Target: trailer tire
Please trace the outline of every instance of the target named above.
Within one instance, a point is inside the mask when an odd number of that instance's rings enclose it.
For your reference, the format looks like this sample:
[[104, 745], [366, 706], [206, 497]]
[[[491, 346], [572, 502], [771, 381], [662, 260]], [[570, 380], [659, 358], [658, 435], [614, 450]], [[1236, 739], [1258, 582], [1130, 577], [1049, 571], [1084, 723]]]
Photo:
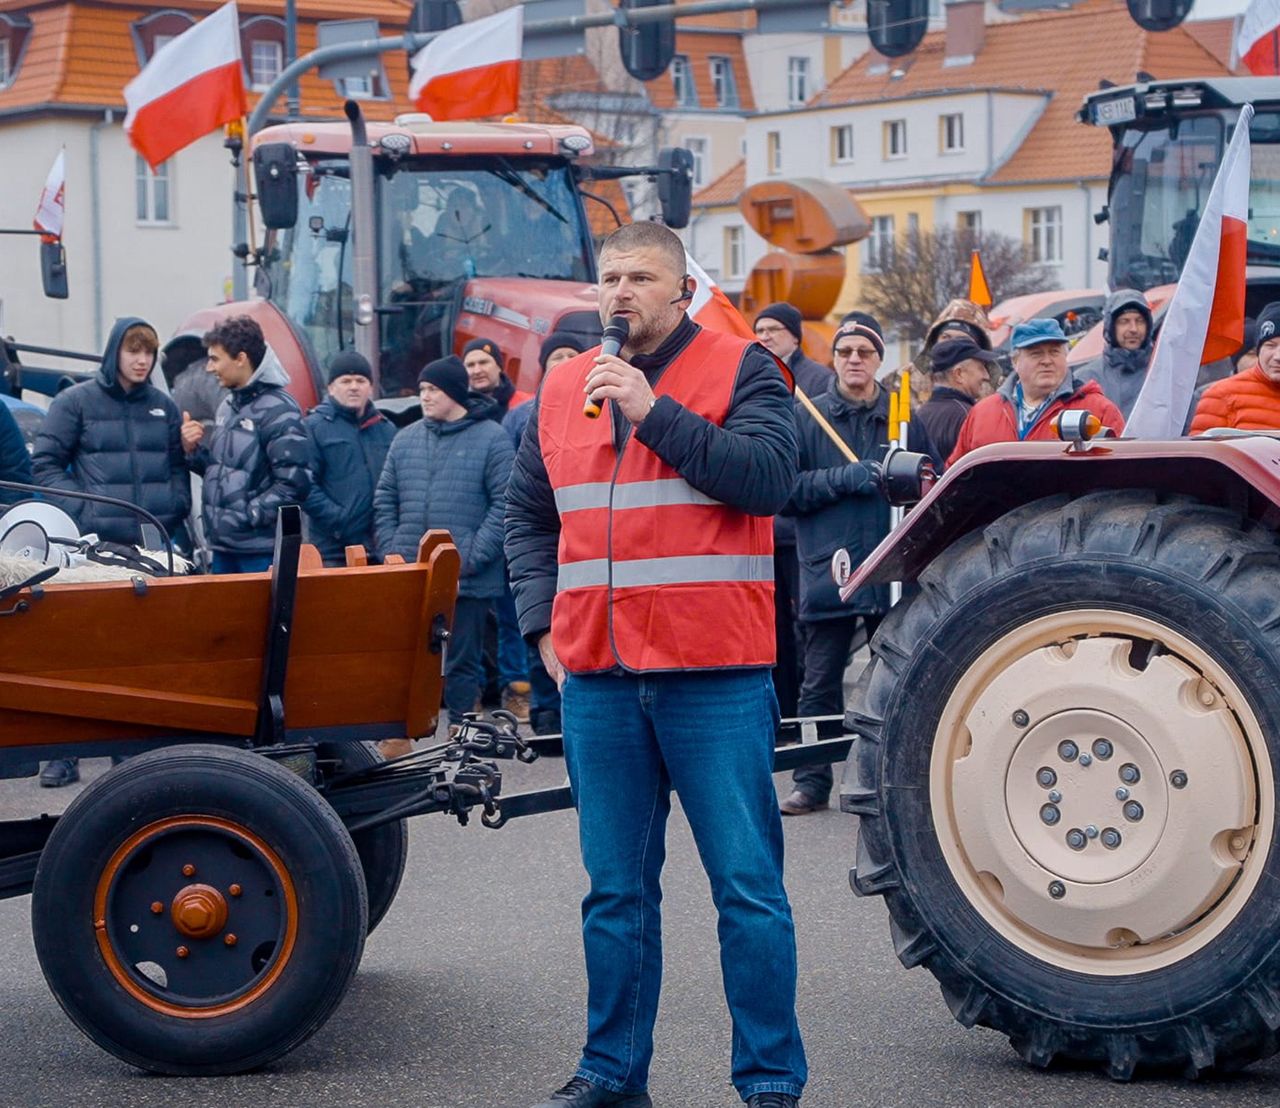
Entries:
[[1145, 1072], [1232, 1070], [1276, 1052], [1280, 1030], [1280, 874], [1276, 874], [1275, 782], [1280, 773], [1280, 545], [1271, 530], [1188, 498], [1112, 492], [1034, 501], [960, 540], [929, 564], [916, 595], [893, 610], [880, 628], [845, 721], [857, 736], [841, 789], [843, 809], [860, 816], [856, 863], [849, 876], [857, 894], [885, 896], [896, 954], [905, 966], [926, 965], [958, 1022], [1002, 1031], [1027, 1062], [1043, 1068], [1058, 1060], [1102, 1067], [1117, 1081]]
[[58, 821], [42, 854], [33, 885], [32, 922], [36, 951], [49, 987], [66, 1013], [94, 1042], [124, 1061], [144, 1069], [172, 1075], [218, 1075], [254, 1070], [287, 1053], [314, 1033], [335, 1010], [359, 965], [366, 929], [366, 895], [355, 847], [337, 814], [310, 784], [263, 756], [208, 744], [166, 748], [133, 758], [84, 789]]
[[[367, 934], [371, 934], [389, 910], [399, 890], [406, 867], [409, 847], [408, 819], [402, 819], [354, 833], [351, 837], [359, 856], [365, 880], [368, 899], [368, 921]], [[384, 761], [375, 743], [357, 742], [319, 743], [318, 752], [319, 758], [338, 762], [336, 773], [351, 773], [377, 765]]]

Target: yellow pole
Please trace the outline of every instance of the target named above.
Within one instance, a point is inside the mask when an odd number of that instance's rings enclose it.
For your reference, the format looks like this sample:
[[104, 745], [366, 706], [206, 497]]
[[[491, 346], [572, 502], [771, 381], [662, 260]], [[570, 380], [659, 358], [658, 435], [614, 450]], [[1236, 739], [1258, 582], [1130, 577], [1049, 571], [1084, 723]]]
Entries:
[[900, 400], [899, 393], [895, 391], [889, 395], [889, 421], [888, 432], [890, 442], [896, 442], [899, 434], [899, 422]]
[[911, 395], [910, 390], [910, 371], [905, 369], [901, 372], [900, 393], [898, 408], [898, 415], [902, 425], [898, 430], [903, 439], [899, 444], [905, 447], [906, 426], [910, 420]]

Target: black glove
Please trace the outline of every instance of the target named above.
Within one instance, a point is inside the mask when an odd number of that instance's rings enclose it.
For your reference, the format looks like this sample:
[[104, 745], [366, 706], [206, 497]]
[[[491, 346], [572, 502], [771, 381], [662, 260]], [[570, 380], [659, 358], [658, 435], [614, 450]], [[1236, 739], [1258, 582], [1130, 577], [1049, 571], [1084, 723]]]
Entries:
[[865, 493], [878, 486], [881, 478], [881, 466], [872, 460], [848, 464], [835, 470], [835, 483], [839, 490], [846, 495], [855, 495]]

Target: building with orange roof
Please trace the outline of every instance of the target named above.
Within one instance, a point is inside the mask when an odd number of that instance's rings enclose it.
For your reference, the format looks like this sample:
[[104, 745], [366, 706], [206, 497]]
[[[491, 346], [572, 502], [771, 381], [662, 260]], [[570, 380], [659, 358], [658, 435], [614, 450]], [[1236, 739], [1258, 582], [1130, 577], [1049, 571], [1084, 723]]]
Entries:
[[1082, 126], [1074, 120], [1083, 96], [1104, 79], [1126, 84], [1142, 70], [1163, 78], [1223, 75], [1226, 67], [1183, 26], [1157, 35], [1141, 30], [1123, 6], [1107, 0], [1087, 0], [1065, 10], [1035, 11], [1013, 18], [978, 0], [948, 0], [945, 28], [928, 34], [913, 55], [891, 60], [873, 52], [860, 57], [802, 109], [758, 113], [746, 124], [745, 184], [772, 176], [826, 178], [852, 190], [874, 223], [871, 237], [848, 250], [848, 276], [836, 311], [857, 306], [861, 277], [908, 230], [948, 226], [1002, 233], [1025, 242], [1032, 256], [1054, 268], [1063, 287], [1102, 286], [1106, 271], [1096, 254], [1106, 241], [1091, 217], [1103, 206], [1112, 155], [1106, 129]]

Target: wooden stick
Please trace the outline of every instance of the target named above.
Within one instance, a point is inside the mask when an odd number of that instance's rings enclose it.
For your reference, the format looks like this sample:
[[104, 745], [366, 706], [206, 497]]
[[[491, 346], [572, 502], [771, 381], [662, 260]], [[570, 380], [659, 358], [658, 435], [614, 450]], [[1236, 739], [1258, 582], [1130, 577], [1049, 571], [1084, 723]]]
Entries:
[[795, 395], [800, 402], [850, 463], [858, 463], [860, 460], [850, 447], [839, 435], [800, 387], [796, 386]]

